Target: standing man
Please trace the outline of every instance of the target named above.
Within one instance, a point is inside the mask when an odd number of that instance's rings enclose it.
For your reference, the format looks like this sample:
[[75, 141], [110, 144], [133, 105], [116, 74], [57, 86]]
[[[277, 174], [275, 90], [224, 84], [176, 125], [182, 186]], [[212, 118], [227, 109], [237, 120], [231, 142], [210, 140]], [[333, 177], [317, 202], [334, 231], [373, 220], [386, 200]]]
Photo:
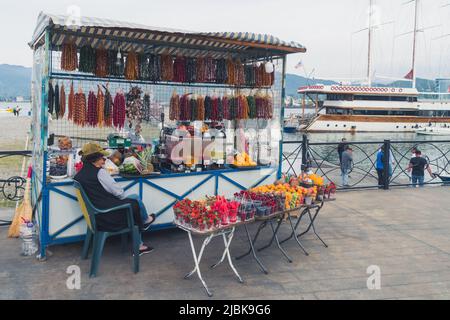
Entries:
[[417, 187], [418, 183], [419, 187], [423, 187], [424, 185], [424, 176], [425, 168], [433, 179], [435, 176], [431, 171], [429, 164], [427, 160], [421, 156], [421, 151], [416, 149], [416, 157], [411, 158], [408, 168], [407, 167], [408, 172], [412, 172], [412, 183], [413, 187]]
[[341, 142], [339, 143], [337, 151], [338, 151], [339, 158], [339, 162], [342, 163], [342, 155], [345, 150], [346, 146], [347, 146], [346, 142], [346, 138], [342, 138]]
[[[384, 146], [385, 145], [381, 146], [377, 153], [376, 160], [376, 164], [375, 164], [377, 172], [378, 178], [378, 185], [380, 189], [381, 189], [384, 184], [384, 158], [385, 150]], [[389, 153], [389, 163], [388, 174], [391, 178], [393, 171], [392, 169], [395, 164], [395, 163], [393, 159], [393, 155], [391, 151]]]
[[346, 146], [346, 150], [342, 153], [341, 168], [342, 185], [345, 187], [349, 187], [348, 180], [348, 176], [352, 166], [353, 159], [352, 148], [348, 146]]

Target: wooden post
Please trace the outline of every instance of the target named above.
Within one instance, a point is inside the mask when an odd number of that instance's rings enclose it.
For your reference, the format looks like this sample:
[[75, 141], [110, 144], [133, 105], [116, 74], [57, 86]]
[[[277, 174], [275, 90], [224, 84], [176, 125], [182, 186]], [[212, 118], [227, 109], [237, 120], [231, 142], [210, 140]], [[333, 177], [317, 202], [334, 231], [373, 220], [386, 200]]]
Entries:
[[302, 121], [305, 121], [305, 94], [303, 94], [302, 97]]
[[318, 112], [318, 94], [316, 94], [315, 109], [315, 115], [317, 118]]

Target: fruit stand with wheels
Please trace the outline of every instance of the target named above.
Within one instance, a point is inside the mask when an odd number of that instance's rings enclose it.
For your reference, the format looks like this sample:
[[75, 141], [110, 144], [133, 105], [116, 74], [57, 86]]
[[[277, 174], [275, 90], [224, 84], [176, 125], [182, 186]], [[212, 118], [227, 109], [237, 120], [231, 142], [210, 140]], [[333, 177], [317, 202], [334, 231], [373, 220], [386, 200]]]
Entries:
[[307, 50], [296, 42], [287, 42], [272, 36], [249, 33], [204, 33], [151, 27], [139, 24], [84, 17], [76, 21], [65, 16], [40, 13], [30, 46], [33, 51], [32, 100], [33, 173], [32, 188], [32, 202], [37, 205], [36, 219], [39, 227], [40, 256], [45, 259], [47, 246], [82, 241], [86, 231], [86, 226], [76, 197], [72, 179], [81, 166], [78, 150], [87, 142], [96, 142], [118, 154], [119, 163], [110, 167], [112, 173], [119, 173], [115, 178], [128, 193], [138, 195], [149, 211], [158, 215], [152, 230], [175, 227], [173, 205], [188, 197], [198, 199], [210, 195], [221, 195], [232, 197], [234, 193], [276, 181], [281, 175], [282, 137], [285, 89], [286, 55]]

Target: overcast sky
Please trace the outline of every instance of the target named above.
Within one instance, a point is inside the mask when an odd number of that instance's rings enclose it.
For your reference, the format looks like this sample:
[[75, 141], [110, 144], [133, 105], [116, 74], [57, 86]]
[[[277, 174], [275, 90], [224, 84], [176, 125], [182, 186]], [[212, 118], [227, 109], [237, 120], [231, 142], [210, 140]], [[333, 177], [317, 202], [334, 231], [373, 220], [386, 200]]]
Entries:
[[[303, 75], [312, 73], [313, 77], [342, 78], [350, 78], [365, 77], [367, 65], [367, 31], [356, 32], [368, 26], [369, 0], [283, 0], [279, 1], [259, 0], [151, 0], [147, 1], [129, 0], [124, 1], [62, 0], [54, 1], [46, 0], [32, 1], [16, 0], [10, 1], [2, 0], [3, 7], [0, 11], [0, 38], [2, 42], [0, 53], [0, 63], [31, 66], [32, 60], [31, 51], [26, 44], [31, 38], [39, 12], [43, 11], [58, 14], [66, 14], [68, 6], [75, 5], [80, 6], [82, 15], [120, 20], [145, 24], [153, 26], [170, 27], [196, 31], [244, 31], [272, 34], [284, 40], [291, 40], [299, 42], [308, 48], [308, 53], [288, 56], [288, 72]], [[412, 34], [400, 35], [413, 30], [414, 2], [403, 4], [409, 0], [373, 0], [375, 6], [373, 18], [375, 24], [385, 24], [374, 30], [373, 51], [374, 71], [377, 76], [402, 77], [411, 69], [412, 45]], [[450, 77], [450, 36], [441, 37], [450, 33], [450, 0], [420, 0], [419, 21], [419, 28], [433, 27], [426, 30], [418, 35], [418, 76], [431, 78], [442, 77]], [[302, 59], [304, 68], [297, 69], [293, 68]]]

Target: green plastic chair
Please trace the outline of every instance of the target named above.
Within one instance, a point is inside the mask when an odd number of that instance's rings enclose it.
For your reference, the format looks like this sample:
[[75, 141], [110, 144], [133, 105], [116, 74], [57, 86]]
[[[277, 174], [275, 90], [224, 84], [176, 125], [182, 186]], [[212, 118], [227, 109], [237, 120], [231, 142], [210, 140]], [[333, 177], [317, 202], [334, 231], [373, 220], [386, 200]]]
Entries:
[[[126, 249], [127, 235], [130, 234], [133, 241], [133, 269], [134, 273], [139, 272], [139, 248], [140, 244], [139, 229], [134, 223], [134, 219], [131, 204], [126, 204], [108, 209], [104, 210], [101, 210], [93, 206], [82, 187], [77, 181], [74, 181], [74, 186], [76, 190], [76, 195], [82, 212], [87, 224], [87, 231], [82, 252], [82, 259], [84, 260], [88, 259], [88, 254], [92, 237], [93, 239], [93, 254], [91, 262], [90, 275], [91, 278], [96, 277], [99, 266], [100, 259], [106, 239], [111, 236], [122, 235], [122, 250]], [[100, 231], [97, 229], [96, 216], [111, 213], [118, 210], [123, 210], [126, 209], [127, 221], [127, 227], [122, 230], [115, 232], [110, 232]]]

